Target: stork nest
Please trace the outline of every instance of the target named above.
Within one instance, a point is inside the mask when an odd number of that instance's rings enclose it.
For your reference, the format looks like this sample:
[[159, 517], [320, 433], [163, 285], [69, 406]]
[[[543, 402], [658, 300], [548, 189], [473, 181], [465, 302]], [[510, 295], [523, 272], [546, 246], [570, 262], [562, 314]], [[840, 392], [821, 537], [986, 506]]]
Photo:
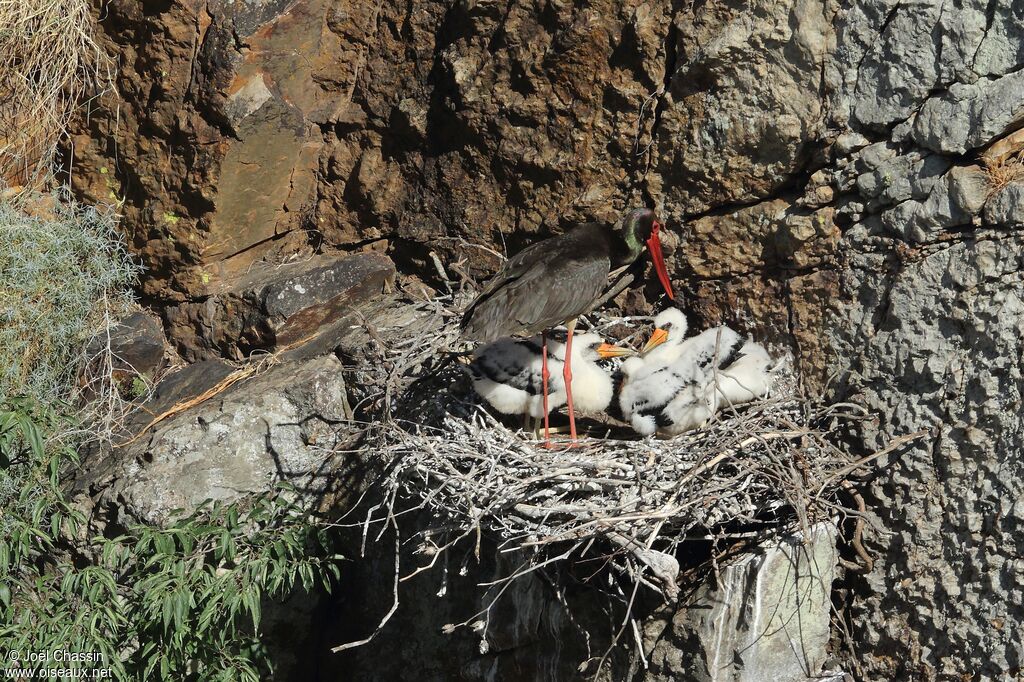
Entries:
[[[361, 408], [375, 414], [366, 433], [366, 450], [381, 460], [386, 469], [384, 504], [389, 519], [402, 512], [399, 501], [430, 512], [431, 527], [420, 531], [419, 552], [426, 558], [414, 573], [431, 568], [442, 553], [464, 541], [479, 547], [483, 535], [496, 542], [501, 552], [518, 552], [523, 564], [506, 581], [561, 561], [600, 557], [635, 586], [646, 585], [673, 601], [694, 571], [707, 568], [735, 548], [773, 533], [807, 532], [814, 523], [854, 511], [843, 508], [836, 493], [849, 475], [885, 453], [855, 458], [839, 446], [839, 434], [864, 413], [853, 404], [828, 404], [802, 390], [792, 372], [780, 370], [768, 398], [721, 411], [707, 426], [670, 439], [642, 438], [612, 420], [580, 422], [587, 432], [573, 448], [563, 438], [550, 450], [517, 427], [519, 420], [494, 415], [473, 390], [465, 369], [469, 349], [458, 338], [459, 305], [447, 296], [417, 305], [419, 318], [407, 321], [417, 332], [383, 328], [371, 334], [377, 358], [356, 380], [376, 385], [361, 401]], [[650, 331], [649, 318], [612, 318], [597, 314], [581, 320], [579, 329], [593, 329], [611, 340], [638, 345]], [[472, 618], [461, 625], [481, 625]]]

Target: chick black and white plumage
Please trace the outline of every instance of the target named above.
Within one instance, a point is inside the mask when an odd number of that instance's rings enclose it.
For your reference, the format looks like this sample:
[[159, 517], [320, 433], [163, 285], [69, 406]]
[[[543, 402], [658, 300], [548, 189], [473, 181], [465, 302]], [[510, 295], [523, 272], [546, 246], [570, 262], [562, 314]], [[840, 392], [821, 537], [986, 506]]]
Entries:
[[766, 395], [770, 389], [773, 360], [763, 345], [748, 339], [742, 342], [732, 355], [734, 359], [730, 364], [719, 363], [720, 368], [716, 373], [711, 362], [704, 373], [703, 380], [686, 386], [662, 411], [661, 423], [656, 430], [662, 434], [671, 436], [706, 424], [717, 411], [723, 407], [739, 405]]
[[[542, 339], [538, 336], [527, 339], [504, 338], [477, 348], [470, 366], [474, 388], [479, 395], [501, 413], [539, 418], [544, 417], [542, 382]], [[577, 409], [584, 412], [601, 412], [607, 408], [613, 398], [613, 384], [611, 375], [597, 363], [605, 349], [615, 349], [608, 352], [610, 356], [619, 354], [622, 349], [606, 344], [598, 334], [586, 333], [574, 336], [572, 348], [572, 388]], [[565, 341], [548, 338], [548, 365], [549, 375], [548, 406], [549, 412], [567, 403], [567, 397], [562, 372], [565, 356]]]
[[722, 326], [707, 330], [690, 339], [681, 340], [670, 333], [662, 346], [670, 346], [659, 355], [654, 351], [641, 358], [631, 360], [619, 398], [620, 406], [624, 417], [640, 435], [661, 434], [671, 436], [702, 425], [722, 406], [740, 404], [764, 395], [769, 388], [772, 360], [763, 346], [742, 337], [728, 326]]
[[[630, 358], [623, 365], [624, 380], [619, 395], [619, 404], [624, 420], [631, 423], [636, 431], [645, 435], [653, 434], [658, 428], [668, 426], [667, 418], [663, 413], [666, 406], [687, 387], [701, 385], [704, 381], [706, 370], [715, 357], [715, 348], [719, 349], [719, 357], [726, 359], [730, 349], [740, 338], [730, 329], [719, 337], [718, 329], [709, 330], [690, 339], [685, 338], [688, 327], [681, 311], [669, 309], [655, 317], [655, 330], [641, 357]], [[650, 348], [660, 334], [661, 344]]]

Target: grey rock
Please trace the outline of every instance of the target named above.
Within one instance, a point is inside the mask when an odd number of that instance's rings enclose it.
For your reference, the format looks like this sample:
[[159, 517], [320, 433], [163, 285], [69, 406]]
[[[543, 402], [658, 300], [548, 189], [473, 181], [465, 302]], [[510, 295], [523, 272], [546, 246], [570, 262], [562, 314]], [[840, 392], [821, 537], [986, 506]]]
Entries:
[[931, 191], [924, 201], [907, 201], [881, 214], [882, 222], [889, 230], [908, 242], [923, 243], [937, 238], [940, 233], [954, 227], [969, 225], [981, 211], [987, 197], [988, 185], [984, 171], [979, 166], [956, 166], [931, 186]]
[[857, 179], [857, 187], [864, 198], [875, 199], [868, 205], [873, 208], [895, 204], [912, 198], [919, 199], [927, 196], [938, 178], [949, 168], [949, 161], [937, 155], [922, 155], [916, 152], [878, 161], [871, 171], [863, 174]]
[[960, 210], [971, 216], [979, 215], [988, 198], [990, 187], [988, 177], [985, 171], [979, 166], [957, 166], [951, 169], [946, 179], [947, 180], [952, 201]]
[[843, 155], [846, 155], [855, 152], [860, 148], [869, 145], [871, 141], [859, 133], [853, 132], [846, 132], [836, 138], [836, 151]]
[[808, 538], [793, 537], [768, 548], [762, 554], [749, 556], [721, 570], [719, 585], [705, 585], [677, 611], [665, 631], [653, 631], [658, 641], [649, 656], [650, 669], [643, 679], [649, 682], [665, 682], [684, 679], [696, 682], [801, 682], [816, 677], [825, 663], [830, 635], [831, 589], [837, 558], [834, 526], [821, 524], [812, 528]]
[[[293, 483], [310, 501], [331, 492], [331, 482], [345, 460], [333, 450], [359, 432], [352, 423], [341, 363], [332, 355], [296, 364], [286, 362], [255, 378], [235, 384], [212, 399], [155, 424], [132, 443], [103, 457], [110, 468], [99, 478], [87, 469], [80, 474], [78, 488], [100, 487], [91, 504], [100, 509], [117, 509], [117, 517], [157, 524], [168, 521], [175, 509], [190, 511], [207, 499], [229, 503], [272, 489], [278, 480]], [[217, 374], [193, 370], [169, 394], [180, 401], [183, 385], [189, 385], [186, 395], [200, 390], [194, 379], [202, 377], [207, 385], [217, 384]]]
[[983, 79], [971, 84], [954, 83], [945, 94], [928, 99], [917, 118], [914, 127], [914, 138], [921, 146], [938, 152], [958, 154], [984, 146], [1024, 119], [1024, 72], [1015, 72], [996, 79]]
[[1019, 0], [1009, 3], [992, 3], [985, 0], [970, 0], [952, 5], [935, 0], [919, 3], [902, 3], [895, 0], [865, 0], [851, 4], [836, 16], [837, 47], [826, 68], [832, 88], [833, 112], [838, 123], [864, 127], [884, 134], [892, 131], [894, 139], [903, 139], [909, 128], [899, 125], [912, 119], [933, 92], [956, 84], [971, 85], [986, 77], [1002, 76], [1015, 70], [1023, 50], [1020, 26], [1021, 10]]
[[1017, 226], [1024, 225], [1024, 183], [1011, 182], [994, 194], [985, 207], [984, 218], [989, 224], [1001, 226]]
[[[982, 239], [930, 248], [924, 258], [891, 270], [872, 253], [854, 258], [842, 296], [849, 299], [830, 324], [838, 363], [832, 369], [849, 374], [849, 397], [869, 407], [878, 420], [864, 424], [862, 437], [867, 448], [878, 448], [893, 437], [925, 429], [938, 430], [898, 455], [870, 487], [874, 519], [887, 533], [871, 537], [869, 550], [879, 557], [864, 589], [856, 592], [853, 603], [854, 637], [860, 644], [860, 661], [873, 679], [905, 679], [915, 671], [931, 670], [936, 679], [968, 673], [983, 679], [997, 679], [1021, 660], [1024, 637], [1024, 613], [1020, 609], [1020, 569], [1008, 567], [1024, 551], [1023, 516], [1024, 479], [1017, 475], [1024, 433], [1020, 415], [1024, 385], [1019, 332], [1024, 322], [1024, 241], [1017, 235], [1005, 240]], [[949, 597], [936, 600], [936, 591]]]
[[981, 76], [995, 76], [1007, 73], [1016, 69], [1024, 62], [1024, 34], [1021, 30], [1022, 20], [1024, 16], [1024, 3], [1020, 0], [989, 4], [991, 19], [985, 29], [984, 36], [974, 56], [972, 67], [974, 72]]
[[845, 132], [838, 136], [835, 142], [835, 148], [840, 154], [847, 155], [870, 144], [870, 140], [861, 134], [853, 132]]
[[850, 10], [843, 36], [850, 42], [851, 58], [861, 49], [857, 57], [851, 101], [853, 117], [868, 128], [881, 129], [908, 118], [938, 79], [937, 57], [938, 51], [934, 36], [940, 13], [940, 3], [932, 2], [904, 5], [894, 0], [857, 3]]
[[878, 168], [886, 162], [895, 158], [898, 156], [898, 148], [894, 145], [888, 142], [878, 142], [863, 148], [856, 156], [857, 166], [864, 171], [870, 171]]
[[921, 229], [916, 220], [921, 210], [922, 202], [912, 201], [906, 201], [880, 213], [881, 222], [888, 232], [895, 235], [908, 242], [920, 242], [926, 240], [928, 235]]
[[906, 119], [897, 123], [892, 127], [890, 135], [890, 140], [897, 143], [904, 144], [911, 138], [914, 128], [914, 124], [917, 118], [917, 114], [913, 113]]
[[692, 214], [718, 203], [764, 198], [777, 189], [788, 175], [797, 170], [814, 142], [824, 137], [821, 98], [807, 92], [807, 83], [820, 81], [830, 33], [822, 4], [805, 0], [758, 1], [725, 9], [720, 13], [688, 17], [679, 28], [680, 60], [671, 79], [665, 110], [659, 121], [655, 170], [670, 182], [652, 177], [652, 186], [666, 204]]

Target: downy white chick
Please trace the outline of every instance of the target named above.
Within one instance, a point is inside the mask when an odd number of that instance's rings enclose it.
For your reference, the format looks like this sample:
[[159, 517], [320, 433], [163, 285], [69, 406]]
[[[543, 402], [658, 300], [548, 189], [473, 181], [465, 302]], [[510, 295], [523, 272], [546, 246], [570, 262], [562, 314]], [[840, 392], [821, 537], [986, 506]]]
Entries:
[[624, 416], [638, 433], [645, 435], [659, 434], [671, 436], [707, 423], [720, 406], [740, 404], [765, 394], [768, 390], [772, 360], [762, 345], [743, 339], [727, 325], [710, 329], [682, 343], [671, 354], [676, 356], [668, 363], [646, 366], [638, 381], [631, 381], [620, 394], [620, 404]]
[[658, 314], [654, 319], [655, 328], [639, 356], [629, 358], [622, 364], [623, 381], [619, 394], [619, 404], [624, 420], [630, 423], [636, 411], [652, 404], [663, 405], [668, 403], [678, 389], [673, 387], [678, 383], [693, 380], [695, 376], [680, 376], [673, 379], [665, 373], [684, 351], [688, 343], [686, 336], [688, 325], [685, 314], [675, 308], [669, 308]]
[[[540, 418], [544, 417], [542, 383], [542, 338], [538, 336], [523, 340], [505, 338], [477, 348], [470, 366], [474, 387], [478, 394], [500, 412], [512, 415], [522, 414], [526, 417]], [[602, 358], [618, 357], [631, 354], [631, 350], [608, 344], [596, 333], [574, 335], [572, 346], [572, 388], [575, 408], [583, 412], [600, 412], [607, 408], [613, 396], [612, 376], [596, 362]], [[567, 399], [562, 372], [565, 355], [565, 341], [548, 338], [548, 411], [554, 410], [566, 404]]]
[[706, 424], [717, 411], [723, 407], [743, 404], [767, 394], [771, 384], [771, 368], [774, 362], [763, 345], [747, 339], [735, 352], [733, 361], [729, 364], [721, 366], [716, 373], [712, 364], [703, 373], [702, 380], [684, 387], [663, 410], [661, 416], [655, 418], [660, 422], [657, 431], [663, 435], [672, 436]]

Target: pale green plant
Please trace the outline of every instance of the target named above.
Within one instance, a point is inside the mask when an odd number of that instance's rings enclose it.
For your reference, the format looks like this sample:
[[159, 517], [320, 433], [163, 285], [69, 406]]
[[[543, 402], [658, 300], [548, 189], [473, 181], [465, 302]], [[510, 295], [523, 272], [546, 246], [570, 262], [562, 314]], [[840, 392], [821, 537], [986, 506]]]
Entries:
[[81, 367], [82, 355], [91, 337], [127, 312], [133, 303], [131, 290], [138, 272], [116, 230], [116, 215], [76, 203], [63, 191], [49, 198], [26, 194], [0, 204], [0, 398], [17, 394], [30, 396], [47, 405], [58, 401], [69, 402], [75, 398], [77, 372]]

